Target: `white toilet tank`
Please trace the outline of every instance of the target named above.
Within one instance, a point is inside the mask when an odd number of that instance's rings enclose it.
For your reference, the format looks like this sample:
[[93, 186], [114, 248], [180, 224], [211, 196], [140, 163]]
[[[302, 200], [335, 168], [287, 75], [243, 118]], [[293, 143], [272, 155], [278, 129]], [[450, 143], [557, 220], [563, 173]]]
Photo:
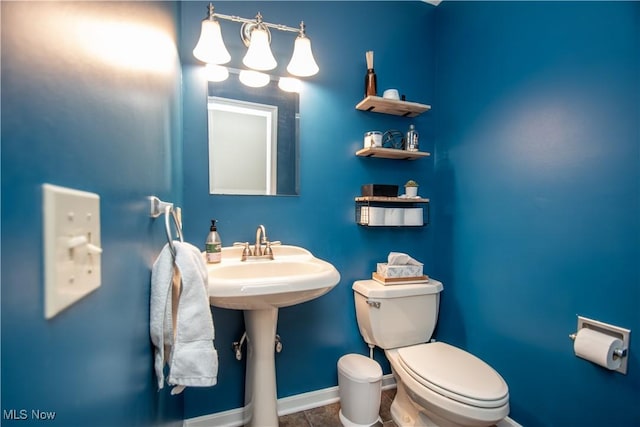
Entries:
[[443, 288], [442, 283], [429, 278], [429, 282], [421, 284], [393, 285], [383, 285], [373, 280], [363, 280], [354, 282], [353, 286], [358, 326], [361, 334], [366, 342], [377, 346], [383, 349], [397, 348], [427, 342], [431, 337], [437, 321], [439, 305], [439, 295]]

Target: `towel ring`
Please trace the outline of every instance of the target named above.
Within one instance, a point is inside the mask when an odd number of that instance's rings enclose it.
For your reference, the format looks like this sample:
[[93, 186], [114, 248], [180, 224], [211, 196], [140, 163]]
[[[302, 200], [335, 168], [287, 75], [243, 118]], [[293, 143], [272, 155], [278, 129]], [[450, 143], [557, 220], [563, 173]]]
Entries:
[[170, 217], [173, 219], [178, 237], [181, 243], [184, 241], [181, 225], [176, 213], [175, 209], [171, 206], [165, 206], [165, 225], [167, 238], [171, 253], [172, 253], [175, 258], [176, 253], [175, 246], [174, 248], [170, 224]]
[[176, 251], [173, 242], [174, 241], [172, 236], [170, 222], [170, 217], [172, 217], [176, 230], [177, 236], [180, 242], [184, 242], [182, 227], [181, 223], [180, 208], [174, 208], [173, 203], [165, 202], [154, 196], [149, 196], [150, 206], [150, 216], [155, 219], [164, 213], [165, 217], [165, 226], [167, 238], [170, 250], [175, 259]]

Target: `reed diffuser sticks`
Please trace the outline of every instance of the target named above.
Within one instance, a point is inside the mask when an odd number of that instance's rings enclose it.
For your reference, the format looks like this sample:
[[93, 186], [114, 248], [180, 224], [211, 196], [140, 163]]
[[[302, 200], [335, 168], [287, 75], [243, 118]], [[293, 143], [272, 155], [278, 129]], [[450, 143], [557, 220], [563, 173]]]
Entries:
[[374, 52], [372, 51], [368, 51], [366, 52], [366, 56], [367, 68], [369, 69], [373, 69], [374, 67]]

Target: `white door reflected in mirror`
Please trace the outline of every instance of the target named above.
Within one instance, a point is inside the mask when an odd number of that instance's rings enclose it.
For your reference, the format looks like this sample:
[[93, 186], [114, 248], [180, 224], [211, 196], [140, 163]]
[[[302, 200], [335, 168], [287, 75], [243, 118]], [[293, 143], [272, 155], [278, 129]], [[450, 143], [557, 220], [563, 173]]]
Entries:
[[277, 137], [278, 107], [276, 106], [219, 97], [208, 96], [209, 152], [209, 194], [240, 194], [275, 195], [277, 191]]

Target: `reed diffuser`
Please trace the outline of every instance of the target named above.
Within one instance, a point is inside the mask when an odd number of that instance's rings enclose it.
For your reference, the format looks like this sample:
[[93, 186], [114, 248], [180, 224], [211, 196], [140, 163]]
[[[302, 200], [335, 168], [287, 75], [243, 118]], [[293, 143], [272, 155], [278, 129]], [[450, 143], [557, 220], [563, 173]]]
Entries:
[[365, 77], [364, 93], [365, 97], [370, 96], [377, 96], [377, 82], [376, 75], [374, 69], [374, 51], [366, 51], [367, 73]]

